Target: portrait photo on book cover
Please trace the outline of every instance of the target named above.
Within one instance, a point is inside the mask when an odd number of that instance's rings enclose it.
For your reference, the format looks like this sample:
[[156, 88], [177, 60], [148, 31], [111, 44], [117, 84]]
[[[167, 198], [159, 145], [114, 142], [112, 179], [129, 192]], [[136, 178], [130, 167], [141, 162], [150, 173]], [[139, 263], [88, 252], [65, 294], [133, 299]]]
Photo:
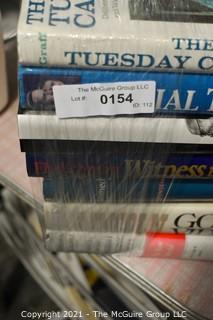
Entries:
[[147, 20], [162, 21], [179, 22], [183, 22], [190, 23], [188, 22], [207, 23], [213, 23], [213, 1], [211, 0], [156, 0], [129, 0], [129, 4], [130, 20]]
[[80, 76], [62, 76], [56, 77], [58, 76], [28, 75], [24, 75], [23, 81], [25, 92], [26, 101], [25, 102], [28, 108], [32, 108], [34, 110], [43, 110], [48, 111], [55, 110], [53, 92], [53, 86], [59, 85], [72, 84], [80, 84]]
[[186, 123], [187, 127], [190, 132], [191, 133], [195, 135], [206, 136], [213, 137], [213, 117], [206, 119], [186, 119]]

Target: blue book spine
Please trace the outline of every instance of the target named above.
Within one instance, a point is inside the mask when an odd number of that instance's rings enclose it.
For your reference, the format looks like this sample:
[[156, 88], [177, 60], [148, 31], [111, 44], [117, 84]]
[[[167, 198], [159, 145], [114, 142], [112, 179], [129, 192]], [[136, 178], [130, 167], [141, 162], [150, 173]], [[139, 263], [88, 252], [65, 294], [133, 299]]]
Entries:
[[45, 201], [82, 202], [95, 202], [99, 203], [104, 202], [132, 202], [151, 201], [155, 202], [170, 201], [211, 201], [213, 192], [213, 185], [211, 180], [196, 180], [184, 179], [178, 180], [164, 179], [160, 180], [154, 179], [149, 179], [145, 181], [140, 179], [130, 180], [124, 180], [119, 182], [109, 178], [91, 177], [90, 179], [86, 178], [71, 177], [73, 178], [67, 178], [51, 179], [45, 178], [43, 181], [43, 193]]
[[163, 72], [119, 71], [76, 69], [25, 67], [19, 66], [20, 107], [24, 109], [41, 111], [48, 110], [55, 110], [52, 87], [57, 84], [79, 84], [120, 82], [143, 81], [156, 81], [156, 95], [155, 112], [151, 115], [156, 116], [161, 115], [170, 117], [175, 116], [211, 116], [213, 113], [213, 79], [212, 74], [175, 73]]
[[91, 152], [67, 153], [26, 153], [26, 162], [28, 174], [29, 176], [38, 177], [49, 177], [73, 175], [80, 176], [88, 176], [111, 177], [119, 180], [125, 177], [135, 179], [157, 178], [180, 179], [213, 179], [213, 153], [205, 154], [173, 153], [170, 154], [166, 153], [156, 154], [153, 152], [143, 154], [139, 152], [131, 153], [119, 153], [119, 148], [117, 153], [95, 153]]

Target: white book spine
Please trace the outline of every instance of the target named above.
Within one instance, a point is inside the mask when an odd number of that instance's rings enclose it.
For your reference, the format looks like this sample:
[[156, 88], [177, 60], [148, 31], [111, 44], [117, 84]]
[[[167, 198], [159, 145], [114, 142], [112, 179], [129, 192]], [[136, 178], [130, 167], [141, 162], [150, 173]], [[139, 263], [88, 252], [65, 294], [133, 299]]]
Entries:
[[119, 141], [167, 143], [174, 143], [205, 144], [213, 144], [212, 131], [213, 133], [213, 118], [205, 119], [199, 119], [199, 125], [202, 126], [202, 135], [198, 130], [197, 119], [161, 118], [155, 118], [127, 117], [107, 118], [102, 117], [58, 119], [56, 115], [38, 114], [29, 114], [18, 114], [18, 119], [19, 135], [20, 139], [51, 139], [66, 140]]
[[55, 251], [69, 252], [94, 253], [99, 254], [112, 253], [125, 252], [134, 249], [134, 241], [135, 237], [131, 234], [105, 233], [86, 232], [74, 231], [70, 232], [64, 231], [48, 230], [47, 228], [46, 233], [46, 238], [45, 243], [48, 250]]
[[[39, 0], [35, 1], [23, 0], [18, 29], [19, 63], [31, 65], [48, 65], [78, 67], [126, 68], [164, 70], [171, 70], [175, 71], [186, 70], [208, 72], [212, 70], [212, 39], [210, 23], [191, 23], [187, 20], [180, 22], [181, 11], [175, 13], [177, 6], [170, 8], [172, 18], [167, 21], [161, 17], [155, 21], [146, 16], [149, 11], [144, 6], [150, 5], [145, 1], [141, 0], [131, 6], [130, 1], [65, 0]], [[212, 19], [211, 11], [208, 15], [208, 19]], [[182, 16], [186, 15], [183, 7]]]
[[185, 234], [175, 235], [162, 233], [152, 234], [147, 233], [139, 236], [132, 234], [97, 233], [93, 232], [71, 232], [47, 230], [46, 235], [46, 246], [50, 251], [78, 252], [85, 253], [83, 252], [98, 254], [112, 254], [136, 256], [140, 257], [165, 258], [199, 260], [213, 260], [213, 254], [212, 249], [213, 241], [213, 237], [206, 236], [184, 235]]
[[65, 203], [44, 202], [44, 218], [47, 229], [64, 232], [63, 231], [69, 232], [73, 231], [86, 232], [94, 232], [113, 233], [122, 235], [122, 233], [137, 235], [141, 235], [145, 232], [181, 233], [197, 235], [213, 235], [213, 204], [209, 203], [204, 205], [201, 203], [163, 203], [159, 204], [155, 203], [151, 204], [142, 203], [138, 204], [131, 204], [127, 203], [123, 204], [90, 204], [82, 203], [78, 204], [72, 203], [63, 204]]

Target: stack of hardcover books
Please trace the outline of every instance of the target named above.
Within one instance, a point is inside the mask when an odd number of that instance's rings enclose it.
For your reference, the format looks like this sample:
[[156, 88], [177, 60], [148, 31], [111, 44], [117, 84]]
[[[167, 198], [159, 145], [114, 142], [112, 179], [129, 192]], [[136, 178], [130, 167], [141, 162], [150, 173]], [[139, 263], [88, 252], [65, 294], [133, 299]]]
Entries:
[[[18, 30], [20, 106], [18, 120], [21, 150], [26, 153], [27, 170], [30, 177], [43, 177], [44, 217], [46, 228], [46, 245], [52, 250], [106, 253], [127, 251], [144, 253], [145, 255], [184, 256], [208, 258], [212, 231], [213, 211], [212, 197], [213, 191], [213, 84], [212, 76], [213, 66], [213, 42], [212, 38], [213, 8], [209, 1], [169, 1], [153, 0], [123, 1], [39, 0], [35, 1], [23, 0]], [[205, 243], [206, 250], [194, 250], [194, 245], [184, 254], [187, 234], [199, 234], [199, 241], [189, 243]], [[174, 247], [173, 253], [169, 251], [172, 243]], [[160, 250], [165, 243], [164, 251]]]

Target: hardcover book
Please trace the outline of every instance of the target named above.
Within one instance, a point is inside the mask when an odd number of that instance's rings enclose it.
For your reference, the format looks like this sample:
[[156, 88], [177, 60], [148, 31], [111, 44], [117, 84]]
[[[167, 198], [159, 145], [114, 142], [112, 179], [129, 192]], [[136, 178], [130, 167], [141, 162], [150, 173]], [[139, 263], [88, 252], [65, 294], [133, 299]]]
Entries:
[[[186, 204], [179, 203], [157, 204], [149, 204], [145, 203], [135, 204], [95, 204], [81, 203], [75, 204], [71, 203], [67, 204], [44, 202], [44, 218], [46, 226], [46, 244], [49, 249], [54, 251], [64, 251], [85, 252], [103, 254], [119, 253], [129, 251], [131, 255], [137, 255], [141, 256], [139, 248], [144, 249], [144, 236], [149, 238], [145, 240], [151, 240], [151, 247], [157, 255], [156, 257], [201, 259], [212, 260], [211, 249], [212, 243], [211, 239], [212, 231], [212, 203], [206, 205], [190, 203]], [[173, 245], [175, 250], [171, 252]]]
[[153, 0], [104, 1], [86, 0], [66, 0], [61, 1], [55, 0], [38, 1], [23, 0], [18, 29], [18, 42], [20, 63], [27, 65], [40, 65], [45, 66], [50, 65], [74, 67], [133, 68], [138, 70], [145, 69], [180, 71], [189, 70], [207, 72], [212, 71], [212, 49], [213, 43], [211, 30], [213, 21], [213, 7], [208, 1], [194, 0], [175, 0], [171, 1]]
[[205, 206], [201, 203], [165, 203], [161, 204], [157, 203], [142, 203], [138, 204], [128, 203], [117, 204], [107, 203], [100, 204], [82, 203], [61, 203], [44, 201], [44, 216], [46, 228], [50, 230], [69, 232], [75, 231], [78, 232], [94, 232], [105, 233], [109, 232], [114, 233], [126, 233], [134, 235], [140, 235], [146, 232], [158, 232], [181, 233], [199, 235], [213, 235], [213, 230], [212, 220], [213, 218], [213, 203], [205, 203]]
[[58, 119], [54, 113], [46, 112], [41, 113], [33, 111], [24, 112], [19, 108], [18, 120], [19, 134], [19, 139], [30, 140], [74, 140], [97, 141], [137, 142], [173, 144], [196, 144], [194, 145], [204, 144], [208, 145], [213, 144], [213, 118], [201, 119], [158, 118], [132, 117], [98, 117], [78, 118]]
[[26, 153], [26, 162], [28, 175], [34, 177], [54, 177], [58, 176], [63, 177], [78, 175], [80, 177], [102, 177], [140, 179], [154, 178], [179, 179], [213, 179], [213, 153], [198, 154], [182, 153], [168, 153], [164, 150], [154, 153], [151, 147], [149, 152], [138, 151], [132, 152], [117, 151], [106, 152], [95, 152], [90, 150], [78, 152], [68, 153]]
[[123, 178], [113, 175], [108, 177], [96, 176], [79, 176], [78, 173], [68, 178], [59, 176], [59, 177], [44, 178], [43, 183], [43, 194], [45, 201], [65, 203], [74, 202], [102, 203], [106, 202], [111, 203], [122, 203], [141, 202], [145, 201], [150, 202], [188, 202], [192, 201], [196, 202], [205, 201], [212, 202], [213, 186], [213, 180], [185, 179], [145, 179], [141, 178], [135, 179], [124, 176]]
[[[110, 83], [129, 82], [130, 86], [132, 81], [156, 81], [156, 90], [155, 109], [153, 113], [143, 114], [143, 116], [163, 116], [176, 117], [180, 116], [184, 117], [203, 116], [211, 116], [213, 113], [213, 84], [212, 75], [208, 74], [173, 73], [151, 72], [118, 71], [100, 70], [51, 68], [25, 67], [19, 67], [19, 83], [20, 107], [29, 110], [42, 111], [55, 110], [53, 91], [53, 86], [58, 85], [70, 85], [96, 83]], [[70, 102], [70, 108], [75, 108], [75, 102]], [[126, 91], [121, 89], [118, 93], [126, 94]], [[101, 100], [100, 104], [97, 108], [101, 107]]]
[[121, 256], [125, 254], [131, 257], [135, 256], [140, 258], [145, 257], [153, 258], [176, 259], [204, 260], [211, 261], [213, 260], [212, 252], [213, 238], [208, 236], [203, 236], [201, 235], [197, 236], [181, 234], [176, 235], [161, 233], [149, 233], [141, 235], [117, 233], [113, 233], [75, 232], [77, 231], [70, 232], [51, 230], [46, 230], [46, 247], [51, 251], [78, 252], [82, 253], [83, 252], [105, 255], [115, 253]]

